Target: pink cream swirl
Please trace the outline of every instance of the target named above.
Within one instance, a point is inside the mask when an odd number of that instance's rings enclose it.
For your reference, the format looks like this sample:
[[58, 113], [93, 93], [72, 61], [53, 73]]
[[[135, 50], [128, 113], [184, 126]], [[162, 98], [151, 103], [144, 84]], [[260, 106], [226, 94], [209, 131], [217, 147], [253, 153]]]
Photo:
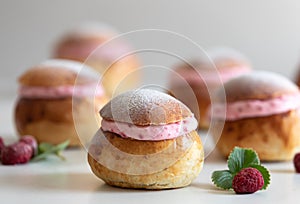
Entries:
[[295, 94], [291, 94], [267, 100], [253, 100], [239, 101], [225, 104], [221, 103], [214, 104], [212, 107], [212, 112], [210, 117], [217, 119], [224, 119], [228, 121], [232, 121], [241, 119], [246, 118], [267, 116], [275, 114], [283, 113], [300, 107], [300, 93]]
[[101, 127], [103, 131], [107, 131], [115, 133], [119, 135], [124, 138], [130, 138], [138, 140], [156, 141], [169, 139], [173, 139], [180, 136], [188, 133], [196, 129], [198, 125], [198, 123], [194, 116], [191, 116], [181, 121], [174, 123], [162, 125], [137, 126], [132, 124], [127, 123], [110, 121], [103, 119], [101, 123]]

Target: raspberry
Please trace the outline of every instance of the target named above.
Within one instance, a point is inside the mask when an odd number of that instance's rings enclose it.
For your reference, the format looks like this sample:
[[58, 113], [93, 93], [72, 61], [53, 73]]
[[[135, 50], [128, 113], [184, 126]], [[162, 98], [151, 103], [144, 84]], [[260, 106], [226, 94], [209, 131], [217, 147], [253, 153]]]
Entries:
[[295, 168], [296, 172], [299, 173], [300, 173], [300, 153], [297, 153], [294, 157], [293, 161]]
[[33, 152], [32, 148], [29, 145], [22, 142], [18, 142], [8, 146], [4, 147], [1, 154], [2, 156], [2, 164], [6, 165], [10, 165], [26, 163], [29, 161], [32, 156]]
[[0, 161], [1, 159], [1, 153], [3, 149], [5, 146], [4, 142], [2, 137], [0, 137]]
[[264, 184], [264, 180], [262, 174], [257, 169], [250, 167], [249, 168], [245, 168], [243, 169], [238, 173], [235, 176], [232, 183], [232, 186], [234, 190], [237, 194], [248, 194], [253, 193], [261, 189], [263, 189], [262, 188]]
[[29, 135], [24, 135], [26, 136], [22, 136], [19, 140], [19, 142], [22, 142], [29, 145], [32, 149], [33, 152], [32, 157], [36, 155], [38, 152], [38, 145], [36, 140], [33, 136]]

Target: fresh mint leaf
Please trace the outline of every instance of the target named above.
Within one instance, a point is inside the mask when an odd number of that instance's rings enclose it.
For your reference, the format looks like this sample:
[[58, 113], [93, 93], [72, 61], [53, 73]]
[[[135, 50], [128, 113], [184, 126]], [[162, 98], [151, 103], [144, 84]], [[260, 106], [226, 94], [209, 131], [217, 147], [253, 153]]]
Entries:
[[268, 169], [261, 165], [254, 165], [250, 166], [257, 169], [258, 170], [259, 170], [263, 177], [264, 181], [264, 187], [263, 185], [262, 190], [265, 190], [268, 186], [270, 183], [271, 177], [269, 172]]
[[232, 173], [228, 170], [223, 170], [219, 171], [214, 171], [211, 178], [213, 182], [217, 187], [225, 189], [231, 189], [232, 187], [232, 183], [233, 177]]
[[259, 165], [260, 163], [260, 161], [257, 154], [254, 150], [245, 148], [235, 147], [228, 157], [228, 167], [231, 173], [235, 174], [239, 172], [240, 170], [244, 168], [249, 167], [252, 165]]
[[49, 156], [51, 155], [55, 155], [62, 159], [63, 160], [65, 160], [65, 158], [61, 155], [61, 151], [65, 149], [69, 144], [69, 140], [66, 141], [57, 145], [53, 145], [48, 143], [41, 143], [38, 148], [39, 149], [39, 153], [35, 157], [30, 160], [33, 161], [37, 161], [45, 159]]

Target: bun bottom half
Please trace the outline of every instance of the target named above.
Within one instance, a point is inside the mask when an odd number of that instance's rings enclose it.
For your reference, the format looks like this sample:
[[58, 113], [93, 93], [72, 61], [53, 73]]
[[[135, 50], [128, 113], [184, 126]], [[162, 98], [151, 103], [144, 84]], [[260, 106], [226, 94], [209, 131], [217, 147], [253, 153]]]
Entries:
[[[250, 118], [233, 121], [226, 121], [220, 138], [216, 134], [212, 133], [218, 149], [226, 158], [235, 146], [254, 149], [258, 154], [262, 161], [280, 161], [291, 160], [300, 146], [300, 110], [291, 110], [291, 111], [284, 113], [263, 117]], [[222, 122], [215, 121], [221, 126]]]
[[[72, 98], [52, 99], [31, 99], [19, 98], [16, 104], [15, 111], [15, 120], [16, 128], [20, 136], [25, 135], [31, 135], [35, 137], [39, 143], [45, 142], [53, 144], [58, 144], [67, 140], [70, 140], [69, 146], [80, 146], [90, 140], [99, 127], [101, 119], [98, 112], [107, 100], [103, 98], [96, 98], [94, 102], [87, 98], [76, 98], [73, 102]], [[93, 118], [89, 113], [93, 111]], [[87, 137], [82, 137], [84, 135]]]
[[[190, 133], [179, 137], [175, 139], [160, 141], [142, 141], [126, 138], [122, 138], [113, 133], [99, 131], [103, 133], [99, 135], [100, 139], [104, 139], [110, 142], [113, 148], [108, 145], [102, 143], [90, 147], [88, 155], [88, 161], [94, 174], [109, 185], [125, 188], [148, 189], [167, 189], [184, 187], [190, 184], [198, 175], [203, 167], [204, 157], [204, 150], [199, 136], [196, 131]], [[187, 138], [189, 142], [188, 149], [185, 142]], [[125, 152], [118, 155], [118, 151]], [[109, 165], [103, 165], [104, 162]], [[106, 167], [110, 165], [112, 167]]]

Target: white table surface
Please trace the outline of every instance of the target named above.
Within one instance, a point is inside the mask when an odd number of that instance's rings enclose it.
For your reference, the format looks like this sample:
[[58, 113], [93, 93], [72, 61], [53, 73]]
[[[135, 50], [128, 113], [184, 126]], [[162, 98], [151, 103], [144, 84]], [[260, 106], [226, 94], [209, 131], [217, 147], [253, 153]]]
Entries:
[[[267, 190], [247, 195], [237, 195], [232, 191], [225, 191], [215, 188], [211, 181], [210, 177], [213, 171], [216, 170], [227, 168], [225, 160], [221, 158], [216, 150], [206, 158], [203, 170], [195, 181], [188, 187], [179, 189], [155, 191], [139, 190], [133, 190], [110, 187], [93, 175], [87, 163], [86, 150], [82, 149], [80, 150], [66, 150], [64, 154], [68, 160], [64, 161], [53, 158], [44, 161], [15, 166], [4, 166], [0, 165], [0, 204], [14, 203], [38, 204], [59, 203], [101, 203], [105, 204], [112, 203], [129, 204], [140, 203], [167, 203], [172, 204], [181, 203], [241, 203], [245, 204], [250, 203], [296, 203], [300, 201], [300, 174], [295, 174], [292, 162], [274, 163], [265, 163], [271, 172], [271, 184]], [[14, 103], [12, 99], [0, 101], [0, 135], [11, 141], [16, 139], [12, 116]]]

